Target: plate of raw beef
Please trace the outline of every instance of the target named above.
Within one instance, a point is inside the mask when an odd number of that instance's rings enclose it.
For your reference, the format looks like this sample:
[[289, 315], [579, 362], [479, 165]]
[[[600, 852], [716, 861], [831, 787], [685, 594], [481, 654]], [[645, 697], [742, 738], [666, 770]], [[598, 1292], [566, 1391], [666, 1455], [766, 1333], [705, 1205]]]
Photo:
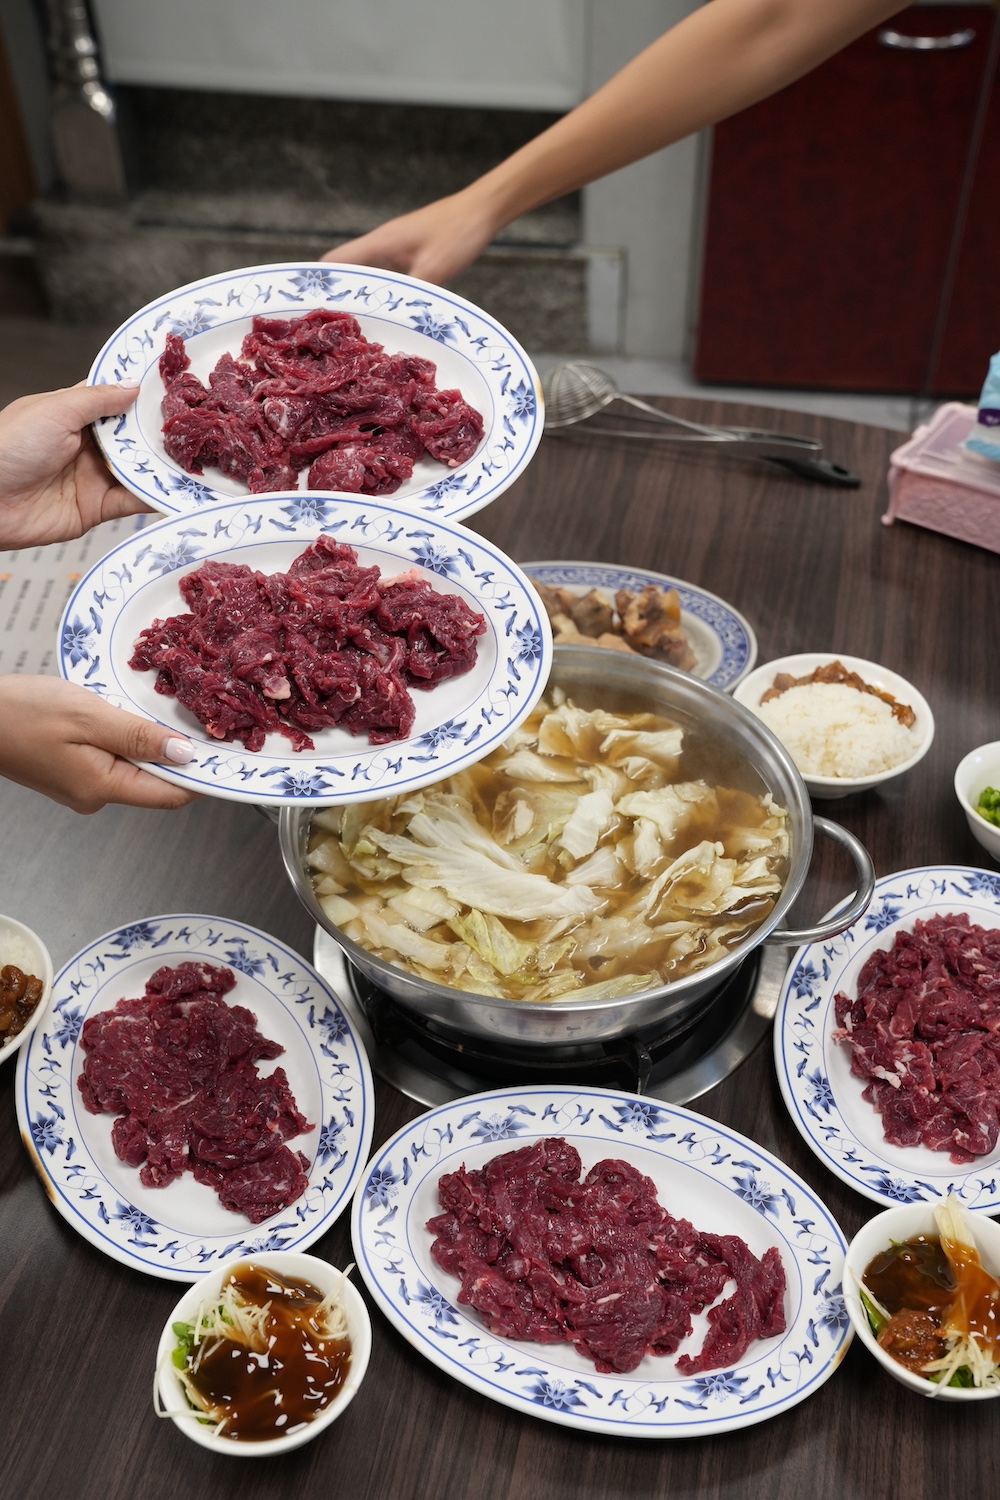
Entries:
[[56, 976], [49, 1011], [20, 1054], [15, 1087], [20, 1134], [55, 1206], [72, 1227], [100, 1250], [136, 1270], [176, 1281], [195, 1281], [229, 1256], [266, 1249], [304, 1249], [328, 1230], [347, 1203], [368, 1157], [374, 1118], [373, 1082], [364, 1046], [324, 981], [295, 953], [262, 931], [202, 914], [145, 918], [106, 934], [82, 950]]
[[455, 522], [414, 518], [386, 501], [295, 492], [221, 503], [196, 517], [167, 519], [130, 535], [94, 566], [70, 596], [60, 628], [58, 656], [61, 673], [109, 701], [191, 738], [196, 758], [186, 766], [148, 765], [148, 770], [190, 790], [258, 804], [330, 805], [363, 801], [421, 787], [482, 758], [527, 716], [545, 686], [551, 661], [551, 633], [539, 597], [522, 572], [491, 543]]
[[459, 520], [500, 496], [527, 465], [541, 437], [543, 414], [538, 374], [516, 340], [489, 315], [451, 292], [406, 276], [354, 266], [297, 262], [236, 270], [183, 286], [135, 313], [105, 344], [87, 377], [92, 384], [140, 379], [140, 396], [126, 414], [95, 423], [96, 439], [117, 480], [163, 514], [195, 514], [236, 496], [300, 489], [388, 496], [415, 514]]
[[377, 1304], [410, 1344], [454, 1379], [520, 1412], [591, 1432], [646, 1438], [702, 1436], [748, 1426], [787, 1410], [816, 1390], [836, 1370], [852, 1337], [841, 1287], [846, 1242], [829, 1212], [800, 1178], [746, 1138], [681, 1107], [610, 1090], [555, 1086], [499, 1090], [450, 1102], [413, 1120], [377, 1151], [358, 1186], [351, 1228], [359, 1269]]
[[852, 1188], [881, 1205], [941, 1201], [952, 1192], [971, 1210], [997, 1214], [1000, 1200], [1000, 875], [972, 868], [946, 865], [911, 869], [879, 879], [868, 913], [836, 938], [798, 950], [788, 970], [775, 1019], [776, 1066], [783, 1097], [796, 1126], [821, 1161]]

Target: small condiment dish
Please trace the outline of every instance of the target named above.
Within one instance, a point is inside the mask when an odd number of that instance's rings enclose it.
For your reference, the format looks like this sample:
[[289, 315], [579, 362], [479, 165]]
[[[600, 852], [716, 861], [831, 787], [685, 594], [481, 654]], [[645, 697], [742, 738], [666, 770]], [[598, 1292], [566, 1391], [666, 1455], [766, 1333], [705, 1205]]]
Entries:
[[[883, 1350], [872, 1331], [858, 1291], [864, 1272], [875, 1256], [895, 1243], [938, 1233], [933, 1204], [910, 1204], [889, 1209], [872, 1218], [851, 1241], [846, 1255], [843, 1286], [846, 1306], [853, 1326], [860, 1340], [892, 1377], [917, 1394], [943, 1401], [980, 1401], [1000, 1395], [1000, 1388], [980, 1389], [937, 1384], [910, 1371]], [[973, 1232], [983, 1265], [991, 1274], [1000, 1277], [1000, 1225], [985, 1215], [976, 1213]]]
[[11, 964], [42, 981], [43, 988], [41, 997], [21, 1031], [4, 1045], [0, 1045], [0, 1063], [18, 1051], [38, 1024], [48, 1007], [53, 981], [53, 967], [49, 952], [36, 933], [19, 921], [6, 915], [0, 915], [0, 968]]
[[1000, 789], [1000, 740], [983, 745], [963, 757], [956, 770], [954, 781], [956, 795], [966, 817], [970, 830], [977, 841], [996, 861], [1000, 862], [1000, 828], [985, 818], [976, 810], [979, 797], [988, 786]]
[[[154, 1407], [160, 1415], [168, 1415], [188, 1438], [213, 1452], [238, 1457], [267, 1457], [287, 1452], [314, 1439], [341, 1415], [355, 1395], [365, 1375], [371, 1351], [371, 1323], [363, 1297], [341, 1271], [316, 1256], [290, 1251], [264, 1251], [230, 1257], [188, 1289], [170, 1315], [159, 1340], [154, 1381]], [[287, 1436], [259, 1441], [239, 1440], [219, 1435], [190, 1407], [171, 1357], [178, 1341], [173, 1329], [174, 1323], [191, 1321], [203, 1299], [220, 1291], [225, 1277], [236, 1265], [250, 1263], [284, 1276], [306, 1281], [325, 1294], [337, 1288], [341, 1290], [351, 1346], [351, 1361], [346, 1380], [332, 1402], [314, 1419]]]
[[849, 671], [856, 673], [868, 684], [890, 694], [899, 702], [910, 706], [916, 715], [912, 731], [917, 748], [907, 760], [884, 771], [858, 779], [801, 772], [811, 797], [831, 801], [883, 784], [904, 774], [919, 762], [931, 747], [935, 729], [933, 714], [926, 700], [906, 679], [874, 662], [835, 652], [793, 654], [770, 661], [748, 674], [733, 692], [733, 698], [754, 713], [779, 672], [798, 678], [808, 676], [817, 668], [838, 661]]

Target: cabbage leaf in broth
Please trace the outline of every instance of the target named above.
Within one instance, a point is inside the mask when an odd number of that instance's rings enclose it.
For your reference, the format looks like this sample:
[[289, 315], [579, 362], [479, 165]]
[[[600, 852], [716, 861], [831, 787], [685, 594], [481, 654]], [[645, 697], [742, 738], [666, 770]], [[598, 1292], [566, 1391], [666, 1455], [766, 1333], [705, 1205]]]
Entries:
[[505, 744], [477, 765], [419, 792], [315, 814], [308, 858], [318, 899], [330, 919], [361, 946], [423, 978], [467, 991], [522, 1000], [613, 998], [655, 987], [716, 962], [756, 927], [771, 910], [784, 882], [788, 852], [787, 815], [769, 796], [681, 776], [684, 730], [655, 715], [581, 709], [557, 688]]

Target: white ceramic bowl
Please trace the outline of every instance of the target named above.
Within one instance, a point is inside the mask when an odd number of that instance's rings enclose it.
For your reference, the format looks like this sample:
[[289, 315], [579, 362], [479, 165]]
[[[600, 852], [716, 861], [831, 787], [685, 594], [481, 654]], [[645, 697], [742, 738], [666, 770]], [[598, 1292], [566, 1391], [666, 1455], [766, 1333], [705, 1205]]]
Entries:
[[966, 755], [957, 767], [954, 780], [955, 792], [965, 814], [970, 830], [977, 841], [996, 861], [1000, 862], [1000, 828], [990, 822], [975, 809], [982, 791], [989, 786], [1000, 789], [1000, 740], [982, 746]]
[[755, 713], [764, 695], [771, 686], [777, 673], [787, 673], [795, 677], [806, 677], [818, 667], [839, 661], [850, 671], [856, 672], [867, 683], [889, 693], [899, 701], [912, 707], [915, 714], [913, 732], [917, 748], [907, 761], [882, 772], [861, 778], [849, 778], [801, 773], [812, 797], [820, 799], [836, 799], [885, 783], [905, 773], [918, 763], [928, 751], [934, 736], [934, 719], [928, 703], [912, 684], [902, 677], [876, 663], [837, 652], [795, 654], [773, 660], [755, 669], [734, 690], [732, 697]]
[[42, 995], [26, 1025], [16, 1036], [0, 1048], [0, 1063], [18, 1051], [38, 1024], [48, 1007], [53, 982], [53, 967], [49, 952], [36, 933], [17, 920], [0, 914], [0, 967], [11, 964], [40, 979], [43, 985]]
[[[906, 1387], [920, 1395], [938, 1400], [963, 1402], [988, 1400], [1000, 1394], [1000, 1389], [983, 1390], [939, 1385], [911, 1372], [887, 1354], [879, 1345], [872, 1331], [858, 1293], [860, 1279], [873, 1258], [892, 1243], [938, 1232], [932, 1205], [912, 1204], [889, 1209], [877, 1215], [867, 1223], [851, 1242], [846, 1255], [843, 1287], [848, 1312], [858, 1337], [890, 1375]], [[973, 1231], [983, 1264], [994, 1275], [1000, 1277], [1000, 1225], [983, 1214], [975, 1214]]]
[[224, 1278], [235, 1265], [246, 1262], [258, 1265], [284, 1276], [307, 1281], [325, 1293], [341, 1284], [342, 1273], [322, 1259], [299, 1252], [272, 1251], [230, 1257], [189, 1289], [174, 1308], [162, 1332], [157, 1351], [154, 1404], [166, 1412], [187, 1437], [214, 1452], [237, 1457], [266, 1457], [286, 1452], [314, 1439], [340, 1416], [355, 1395], [365, 1375], [371, 1351], [371, 1325], [365, 1302], [350, 1280], [343, 1279], [342, 1292], [351, 1345], [351, 1362], [346, 1381], [333, 1401], [316, 1418], [289, 1436], [261, 1441], [242, 1441], [216, 1435], [190, 1408], [171, 1357], [176, 1345], [173, 1323], [190, 1321], [201, 1301], [221, 1289]]

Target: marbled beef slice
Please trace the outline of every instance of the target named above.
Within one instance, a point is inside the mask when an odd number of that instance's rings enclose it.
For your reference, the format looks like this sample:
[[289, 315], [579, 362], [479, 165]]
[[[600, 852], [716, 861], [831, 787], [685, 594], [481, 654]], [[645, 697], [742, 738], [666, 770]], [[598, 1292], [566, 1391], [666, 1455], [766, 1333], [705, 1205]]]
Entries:
[[308, 487], [374, 495], [390, 494], [411, 477], [415, 462], [427, 455], [451, 468], [466, 462], [475, 452], [485, 431], [482, 417], [457, 390], [438, 391], [434, 363], [415, 356], [386, 354], [382, 346], [366, 339], [351, 314], [318, 308], [296, 319], [254, 317], [252, 331], [244, 338], [239, 360], [225, 352], [210, 374], [207, 388], [193, 375], [182, 336], [168, 333], [159, 366], [165, 390], [162, 403], [164, 451], [187, 472], [201, 476], [207, 466], [245, 483], [254, 494], [297, 489], [299, 470], [308, 469]]
[[249, 752], [262, 749], [269, 734], [280, 733], [298, 750], [315, 748], [309, 732], [339, 725], [379, 746], [408, 736], [416, 714], [409, 688], [426, 688], [472, 669], [486, 621], [456, 594], [440, 594], [425, 580], [410, 573], [383, 581], [378, 567], [361, 567], [354, 549], [324, 534], [294, 560], [287, 574], [263, 575], [242, 564], [209, 561], [180, 579], [179, 588], [191, 613], [153, 622], [136, 640], [130, 667], [157, 673], [156, 692], [176, 697], [217, 740], [240, 740]]
[[691, 1316], [714, 1303], [729, 1280], [736, 1281], [735, 1294], [709, 1311], [709, 1333], [698, 1356], [681, 1356], [676, 1365], [684, 1374], [736, 1364], [754, 1339], [774, 1336], [784, 1331], [784, 1273], [778, 1250], [772, 1246], [759, 1261], [739, 1237], [702, 1234], [687, 1221], [673, 1218], [658, 1202], [654, 1183], [623, 1160], [599, 1161], [581, 1182], [580, 1154], [563, 1138], [547, 1138], [490, 1160], [482, 1169], [445, 1174], [438, 1183], [442, 1213], [429, 1221], [433, 1256], [445, 1271], [461, 1280], [458, 1302], [475, 1307], [492, 1334], [541, 1343], [570, 1342], [603, 1373], [632, 1371], [646, 1355], [671, 1355], [692, 1331]]
[[115, 1114], [111, 1140], [118, 1158], [139, 1170], [145, 1187], [163, 1188], [187, 1171], [214, 1188], [225, 1205], [259, 1223], [295, 1201], [305, 1189], [307, 1160], [284, 1143], [313, 1128], [298, 1109], [282, 1068], [261, 1077], [255, 1062], [280, 1056], [282, 1047], [259, 1032], [254, 1014], [224, 1000], [237, 983], [232, 970], [198, 961], [159, 968], [147, 983], [144, 997], [120, 1000], [113, 1009], [88, 1018], [80, 1037], [86, 1059], [77, 1083], [87, 1110]]
[[851, 1046], [851, 1074], [866, 1081], [863, 1097], [880, 1113], [885, 1139], [893, 1144], [947, 1151], [955, 1164], [965, 1164], [994, 1150], [1000, 1131], [1000, 932], [973, 925], [965, 913], [916, 920], [913, 932], [898, 931], [890, 948], [875, 950], [860, 970], [856, 999], [840, 991], [835, 997], [836, 1038]]

